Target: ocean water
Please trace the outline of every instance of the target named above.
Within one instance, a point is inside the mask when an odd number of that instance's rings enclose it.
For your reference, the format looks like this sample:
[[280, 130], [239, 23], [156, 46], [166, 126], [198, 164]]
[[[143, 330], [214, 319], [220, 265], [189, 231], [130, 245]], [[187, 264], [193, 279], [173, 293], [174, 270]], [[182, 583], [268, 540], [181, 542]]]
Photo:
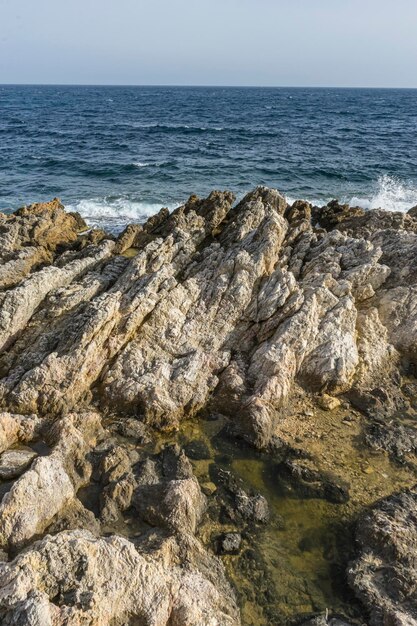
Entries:
[[259, 184], [277, 187], [290, 199], [305, 198], [319, 205], [335, 198], [368, 208], [380, 207], [404, 211], [417, 204], [417, 90], [316, 89], [289, 88], [16, 86], [0, 86], [0, 211], [13, 210], [23, 205], [57, 196], [72, 210], [78, 210], [91, 224], [104, 226], [116, 231], [130, 221], [141, 221], [163, 206], [176, 207], [193, 192], [201, 196], [215, 189], [231, 189], [239, 197]]

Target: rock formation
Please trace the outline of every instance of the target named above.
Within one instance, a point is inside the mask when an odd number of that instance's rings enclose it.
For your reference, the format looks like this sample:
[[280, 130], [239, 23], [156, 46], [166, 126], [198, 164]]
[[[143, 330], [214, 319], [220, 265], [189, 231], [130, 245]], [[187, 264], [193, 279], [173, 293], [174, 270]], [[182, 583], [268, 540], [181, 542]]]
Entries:
[[370, 511], [363, 515], [358, 524], [357, 537], [360, 547], [360, 556], [351, 566], [349, 576], [351, 584], [369, 610], [371, 625], [388, 624], [407, 626], [417, 623], [417, 600], [416, 596], [417, 574], [417, 516], [416, 511], [417, 491], [413, 489], [393, 496], [379, 503]]
[[[0, 478], [6, 482], [0, 507], [0, 546], [5, 553], [0, 568], [0, 616], [3, 624], [60, 625], [230, 626], [241, 623], [235, 597], [219, 558], [205, 548], [199, 536], [199, 524], [207, 513], [207, 502], [187, 456], [179, 446], [154, 447], [156, 432], [175, 432], [186, 419], [218, 413], [229, 419], [231, 435], [267, 454], [291, 455], [276, 465], [283, 479], [297, 483], [304, 496], [346, 502], [350, 486], [319, 470], [309, 450], [295, 450], [289, 423], [310, 405], [331, 412], [341, 405], [359, 410], [364, 417], [367, 445], [386, 448], [403, 461], [415, 446], [395, 443], [413, 440], [414, 430], [394, 421], [398, 412], [411, 407], [417, 358], [417, 217], [378, 210], [366, 212], [333, 202], [321, 209], [299, 200], [290, 206], [278, 191], [258, 187], [236, 205], [230, 192], [214, 192], [204, 201], [195, 196], [171, 214], [165, 209], [142, 225], [129, 225], [119, 237], [89, 229], [79, 215], [66, 213], [59, 201], [34, 205], [0, 217], [0, 443]], [[359, 538], [363, 552], [349, 572], [350, 580], [375, 624], [417, 624], [412, 594], [415, 556], [414, 492], [407, 492], [368, 514]], [[236, 515], [257, 524], [269, 519], [265, 498], [228, 487], [219, 479], [221, 487], [233, 496]], [[223, 535], [220, 553], [237, 553], [242, 539], [238, 533]], [[399, 585], [390, 585], [390, 567]]]

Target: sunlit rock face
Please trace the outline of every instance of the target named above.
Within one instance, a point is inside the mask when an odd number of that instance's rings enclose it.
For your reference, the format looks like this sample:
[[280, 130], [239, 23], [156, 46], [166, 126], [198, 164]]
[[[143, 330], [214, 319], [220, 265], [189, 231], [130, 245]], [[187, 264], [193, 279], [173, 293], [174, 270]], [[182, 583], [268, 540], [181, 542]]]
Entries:
[[[334, 202], [321, 209], [299, 200], [290, 206], [278, 191], [258, 187], [236, 205], [230, 192], [213, 192], [203, 201], [195, 196], [171, 214], [165, 209], [142, 225], [130, 225], [117, 239], [103, 231], [89, 230], [79, 215], [66, 213], [59, 201], [30, 206], [0, 219], [0, 452], [26, 448], [0, 459], [1, 474], [12, 479], [0, 504], [0, 546], [12, 558], [0, 570], [0, 612], [6, 624], [59, 624], [234, 625], [240, 621], [236, 600], [219, 559], [205, 549], [198, 536], [198, 528], [207, 511], [207, 500], [181, 447], [146, 451], [155, 431], [173, 431], [189, 418], [218, 413], [231, 422], [233, 435], [270, 454], [288, 447], [288, 419], [305, 403], [331, 412], [342, 404], [356, 408], [368, 419], [390, 417], [411, 402], [401, 385], [403, 376], [413, 379], [417, 357], [417, 219], [411, 215], [356, 209]], [[335, 502], [348, 500], [348, 487], [339, 487], [313, 469], [286, 463], [279, 466], [311, 496], [321, 497], [331, 489]], [[370, 601], [360, 586], [367, 564], [358, 560], [351, 580], [375, 615], [385, 606], [382, 596]], [[120, 537], [115, 529], [132, 510], [138, 527], [136, 535]], [[385, 437], [394, 451], [392, 430], [388, 427], [367, 437], [375, 445]], [[94, 482], [96, 505], [83, 506]], [[131, 442], [131, 447], [117, 441], [121, 433]], [[407, 495], [397, 505], [407, 508], [411, 501]]]

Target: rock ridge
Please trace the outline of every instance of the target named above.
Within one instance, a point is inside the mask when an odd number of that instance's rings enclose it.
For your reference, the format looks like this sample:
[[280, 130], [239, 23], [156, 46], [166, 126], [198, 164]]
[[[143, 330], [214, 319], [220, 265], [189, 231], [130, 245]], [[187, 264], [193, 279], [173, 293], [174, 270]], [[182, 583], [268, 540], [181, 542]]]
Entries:
[[[363, 210], [334, 202], [321, 209], [301, 200], [290, 205], [278, 191], [259, 186], [236, 204], [232, 192], [213, 191], [205, 200], [194, 196], [173, 212], [163, 209], [144, 224], [129, 225], [118, 237], [89, 227], [78, 214], [67, 213], [59, 200], [32, 205], [0, 219], [0, 452], [15, 451], [13, 468], [0, 503], [0, 546], [5, 555], [0, 567], [0, 614], [3, 624], [62, 625], [232, 626], [241, 623], [236, 598], [220, 560], [203, 545], [198, 528], [211, 509], [187, 456], [179, 445], [154, 446], [156, 433], [176, 432], [186, 420], [219, 414], [229, 421], [231, 435], [266, 454], [292, 454], [277, 466], [289, 480], [298, 480], [308, 497], [332, 497], [335, 503], [349, 500], [349, 484], [317, 470], [311, 451], [294, 446], [288, 423], [312, 405], [330, 411], [340, 406], [359, 411], [366, 423], [368, 445], [384, 447], [403, 463], [416, 448], [413, 427], [396, 422], [399, 412], [413, 409], [417, 360], [417, 219], [412, 211], [407, 214]], [[417, 624], [417, 605], [413, 595], [416, 530], [414, 522], [415, 494], [413, 490], [395, 496], [367, 515], [358, 535], [358, 557], [349, 569], [349, 580], [370, 615], [372, 624]], [[388, 572], [390, 561], [401, 584], [392, 588], [375, 575], [376, 564]], [[135, 531], [118, 532], [132, 518]], [[230, 533], [237, 550], [241, 535]], [[267, 504], [254, 495], [253, 503]]]

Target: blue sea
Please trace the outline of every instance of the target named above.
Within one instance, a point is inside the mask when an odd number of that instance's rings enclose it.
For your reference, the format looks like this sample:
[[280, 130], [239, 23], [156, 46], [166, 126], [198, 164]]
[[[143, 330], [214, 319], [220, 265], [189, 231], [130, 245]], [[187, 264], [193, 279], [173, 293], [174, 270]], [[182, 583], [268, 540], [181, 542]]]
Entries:
[[404, 211], [417, 204], [417, 90], [183, 87], [4, 86], [0, 86], [0, 211], [12, 210], [35, 201], [44, 201], [57, 196], [72, 210], [78, 210], [91, 224], [104, 226], [116, 231], [128, 222], [142, 220], [163, 206], [175, 208], [193, 192], [201, 196], [215, 189], [232, 189], [239, 198], [254, 186], [262, 184], [280, 189], [289, 199], [304, 198], [321, 205], [334, 197], [367, 208], [379, 207]]

